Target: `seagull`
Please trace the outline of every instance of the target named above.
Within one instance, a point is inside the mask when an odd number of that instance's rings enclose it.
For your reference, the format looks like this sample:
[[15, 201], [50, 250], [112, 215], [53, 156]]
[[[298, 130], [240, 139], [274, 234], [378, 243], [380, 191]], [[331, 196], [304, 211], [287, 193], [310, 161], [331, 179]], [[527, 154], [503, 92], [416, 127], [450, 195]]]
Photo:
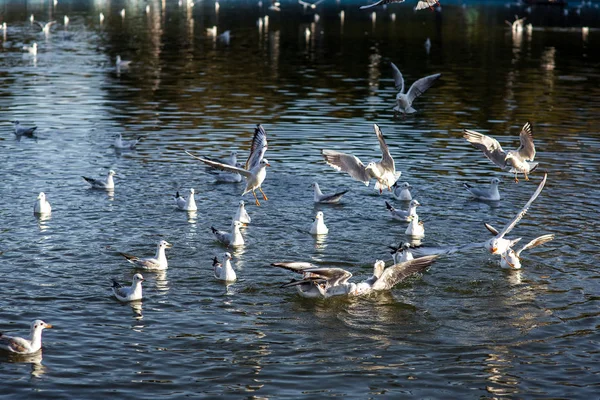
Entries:
[[241, 234], [240, 229], [243, 225], [240, 221], [233, 221], [232, 226], [232, 232], [227, 232], [218, 230], [212, 226], [211, 227], [212, 232], [215, 236], [217, 240], [228, 247], [231, 246], [240, 246], [244, 245], [244, 240]]
[[415, 113], [416, 111], [412, 106], [413, 101], [420, 96], [431, 87], [436, 80], [442, 75], [439, 73], [424, 77], [414, 82], [405, 94], [405, 85], [403, 76], [394, 63], [390, 63], [392, 68], [395, 87], [398, 92], [396, 96], [396, 105], [393, 109], [394, 111], [402, 113], [405, 115]]
[[206, 31], [208, 36], [216, 37], [217, 35], [217, 26], [213, 26], [212, 28], [207, 28]]
[[40, 192], [34, 205], [34, 214], [50, 214], [51, 212], [51, 206], [49, 202], [47, 200], [44, 192]]
[[392, 206], [389, 202], [385, 201], [386, 207], [390, 213], [393, 219], [404, 221], [410, 221], [411, 217], [416, 215], [416, 208], [421, 205], [416, 199], [411, 201], [409, 204], [409, 209], [406, 211], [397, 209]]
[[135, 149], [136, 145], [142, 140], [142, 136], [138, 136], [136, 139], [130, 140], [124, 140], [122, 139], [122, 135], [123, 134], [119, 133], [115, 135], [114, 147], [117, 149], [128, 149], [132, 150]]
[[230, 30], [227, 30], [217, 36], [217, 39], [221, 42], [227, 45], [229, 45], [231, 36], [231, 34]]
[[193, 188], [190, 188], [188, 198], [186, 199], [179, 194], [179, 192], [176, 193], [175, 198], [176, 204], [178, 209], [185, 211], [197, 211], [197, 208], [195, 200], [194, 195], [195, 192]]
[[103, 13], [101, 11], [99, 14], [99, 20], [100, 24], [102, 24], [105, 18]]
[[273, 263], [270, 265], [277, 267], [286, 269], [303, 275], [301, 280], [291, 279], [293, 280], [288, 283], [281, 285], [282, 288], [287, 287], [295, 287], [300, 295], [301, 296], [307, 298], [323, 298], [325, 295], [325, 279], [321, 278], [316, 275], [309, 272], [303, 272], [309, 268], [314, 268], [318, 266], [305, 262], [280, 262], [278, 263]]
[[32, 55], [37, 55], [37, 51], [38, 47], [36, 42], [34, 42], [32, 46], [23, 46], [23, 50], [26, 51]]
[[547, 174], [545, 174], [543, 179], [529, 200], [517, 215], [505, 225], [502, 231], [498, 232], [493, 228], [487, 224], [486, 225], [491, 232], [496, 236], [493, 238], [488, 240], [484, 245], [487, 250], [492, 254], [502, 254], [508, 251], [508, 249], [518, 242], [521, 238], [515, 240], [505, 239], [504, 236], [510, 232], [527, 212], [532, 203], [540, 194], [546, 182]]
[[70, 21], [69, 17], [66, 15], [64, 15], [63, 22], [63, 23], [65, 27], [65, 29], [68, 25]]
[[122, 68], [129, 68], [132, 61], [128, 60], [127, 61], [123, 60], [122, 59], [120, 55], [117, 55], [116, 58], [115, 64], [117, 68], [117, 69]]
[[505, 20], [505, 23], [510, 26], [513, 32], [516, 33], [521, 33], [523, 29], [524, 25], [524, 21], [526, 20], [526, 17], [520, 18], [516, 14], [515, 16], [515, 20], [512, 22]]
[[236, 281], [237, 277], [235, 272], [232, 266], [230, 261], [232, 257], [230, 253], [227, 252], [222, 254], [222, 262], [221, 264], [216, 256], [213, 259], [214, 275], [216, 279], [227, 282], [232, 282]]
[[305, 10], [308, 8], [310, 8], [314, 10], [320, 3], [324, 1], [325, 0], [318, 0], [317, 2], [313, 3], [307, 2], [302, 0], [298, 0], [298, 3], [303, 6], [304, 11]]
[[55, 21], [51, 21], [44, 24], [44, 23], [37, 21], [34, 22], [39, 26], [41, 30], [45, 35], [49, 35], [51, 26], [57, 22]]
[[14, 122], [13, 120], [14, 128], [14, 132], [17, 137], [24, 136], [31, 137], [35, 137], [34, 133], [37, 128], [37, 126], [29, 127], [25, 127], [21, 126], [19, 121], [15, 120]]
[[394, 188], [393, 195], [399, 200], [404, 201], [408, 201], [412, 200], [412, 196], [410, 192], [410, 190], [412, 187], [408, 182], [404, 182], [400, 184], [399, 185], [397, 181], [392, 187]]
[[271, 4], [268, 9], [274, 11], [278, 12], [281, 11], [280, 6], [281, 5], [279, 1], [275, 0], [271, 0]]
[[164, 270], [168, 269], [168, 263], [165, 252], [166, 248], [171, 248], [172, 244], [169, 243], [162, 239], [158, 244], [156, 253], [153, 258], [140, 258], [124, 253], [119, 253], [124, 257], [131, 263], [135, 265], [136, 267], [148, 270]]
[[500, 264], [501, 268], [506, 269], [521, 269], [520, 255], [522, 251], [533, 248], [548, 242], [554, 239], [554, 234], [548, 234], [537, 237], [522, 247], [516, 250], [516, 251], [511, 248], [509, 248], [506, 252], [502, 253], [501, 258]]
[[406, 230], [405, 229], [405, 234], [414, 238], [420, 238], [424, 237], [424, 225], [422, 221], [419, 221], [419, 218], [417, 214], [416, 214], [409, 217], [410, 218], [410, 222]]
[[[415, 6], [415, 10], [420, 10], [425, 8], [429, 8], [433, 11], [433, 6], [437, 4], [438, 5], [440, 4], [438, 0], [419, 0]], [[380, 0], [375, 3], [369, 5], [361, 6], [360, 9], [366, 9], [374, 7], [381, 5], [385, 5], [393, 3], [402, 3], [406, 0]]]
[[328, 233], [328, 231], [329, 231], [324, 222], [324, 216], [323, 212], [319, 211], [316, 215], [310, 229], [310, 234], [315, 235], [324, 235]]
[[501, 198], [498, 189], [498, 184], [502, 182], [497, 178], [492, 178], [489, 188], [476, 188], [467, 183], [463, 184], [466, 189], [477, 199], [481, 200], [494, 201], [499, 201]]
[[252, 142], [250, 154], [245, 164], [245, 168], [241, 168], [217, 162], [204, 158], [195, 156], [188, 151], [186, 151], [187, 154], [211, 166], [224, 171], [238, 173], [246, 177], [247, 181], [246, 187], [242, 196], [249, 192], [253, 193], [257, 206], [261, 206], [254, 190], [258, 189], [263, 196], [264, 200], [269, 200], [260, 187], [266, 177], [266, 167], [270, 165], [264, 155], [267, 149], [267, 136], [263, 127], [259, 124], [257, 124]]
[[144, 279], [142, 275], [137, 272], [133, 277], [133, 281], [130, 287], [124, 286], [119, 283], [114, 279], [112, 279], [112, 290], [115, 296], [119, 301], [124, 302], [134, 301], [142, 299], [142, 283]]
[[233, 221], [238, 221], [243, 224], [248, 225], [246, 224], [250, 224], [251, 220], [251, 219], [247, 212], [245, 208], [245, 203], [242, 199], [241, 201], [240, 199], [238, 208], [235, 215], [233, 219]]
[[90, 184], [92, 189], [101, 189], [111, 191], [113, 191], [115, 187], [113, 177], [116, 173], [112, 170], [109, 170], [107, 177], [105, 181], [82, 176], [84, 180], [85, 180]]
[[331, 204], [338, 204], [344, 194], [348, 192], [348, 190], [346, 190], [332, 194], [324, 195], [321, 191], [318, 183], [314, 182], [312, 185], [314, 189], [314, 203]]
[[464, 130], [463, 137], [475, 147], [483, 152], [485, 156], [498, 166], [503, 169], [511, 168], [510, 172], [515, 174], [515, 182], [518, 182], [518, 173], [523, 173], [526, 180], [529, 180], [527, 175], [537, 169], [538, 163], [533, 161], [535, 157], [536, 153], [532, 134], [531, 125], [528, 121], [523, 127], [520, 133], [520, 145], [518, 149], [505, 152], [497, 140], [493, 138], [471, 130]]
[[372, 177], [377, 180], [374, 188], [379, 189], [381, 195], [383, 188], [387, 187], [391, 192], [391, 187], [397, 180], [400, 176], [401, 172], [395, 170], [395, 164], [378, 124], [374, 124], [374, 130], [377, 136], [382, 154], [382, 159], [378, 162], [371, 162], [365, 167], [363, 163], [355, 156], [331, 150], [322, 150], [321, 152], [327, 164], [339, 171], [346, 172], [354, 179], [363, 182], [367, 187]]
[[53, 326], [41, 320], [35, 320], [31, 323], [30, 338], [26, 339], [19, 337], [15, 337], [7, 336], [0, 332], [0, 348], [12, 353], [23, 354], [31, 354], [40, 350], [42, 346], [42, 330], [53, 328]]
[[126, 14], [126, 11], [124, 7], [120, 12], [121, 17], [124, 19]]
[[410, 243], [402, 243], [397, 247], [390, 247], [393, 251], [391, 252], [393, 259], [395, 265], [402, 262], [409, 261], [415, 259], [411, 251], [411, 247]]

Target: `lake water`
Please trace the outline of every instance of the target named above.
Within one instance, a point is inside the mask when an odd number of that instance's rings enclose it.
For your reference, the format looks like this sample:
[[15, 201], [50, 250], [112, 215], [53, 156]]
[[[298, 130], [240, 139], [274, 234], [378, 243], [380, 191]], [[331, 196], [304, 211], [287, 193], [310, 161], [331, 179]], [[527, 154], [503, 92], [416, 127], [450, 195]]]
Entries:
[[[479, 4], [444, 1], [442, 12], [412, 12], [413, 1], [376, 9], [375, 17], [354, 5], [327, 0], [314, 10], [284, 0], [279, 13], [250, 1], [222, 1], [217, 14], [213, 0], [180, 6], [176, 2], [60, 1], [57, 3], [2, 1], [2, 20], [8, 24], [0, 50], [0, 105], [3, 115], [0, 154], [2, 160], [0, 258], [0, 332], [26, 336], [30, 322], [39, 317], [56, 327], [44, 332], [43, 354], [22, 358], [0, 353], [1, 398], [139, 398], [151, 393], [160, 397], [301, 398], [592, 398], [598, 395], [599, 258], [598, 253], [600, 62], [600, 11], [592, 6], [564, 15], [562, 9], [533, 8], [530, 12], [503, 3]], [[517, 213], [534, 191], [544, 171], [548, 171], [548, 185], [512, 234], [527, 240], [551, 232], [557, 239], [523, 254], [523, 270], [508, 273], [483, 249], [439, 258], [428, 271], [376, 296], [349, 299], [307, 300], [279, 286], [292, 278], [292, 273], [269, 266], [271, 262], [296, 260], [347, 268], [359, 279], [369, 276], [376, 258], [392, 262], [387, 246], [405, 240], [405, 224], [390, 219], [383, 200], [404, 206], [388, 193], [382, 195], [325, 165], [319, 150], [326, 148], [353, 153], [365, 161], [380, 157], [372, 123], [379, 123], [404, 180], [411, 183], [426, 230], [423, 246], [454, 245], [487, 240], [484, 221], [500, 228]], [[227, 287], [212, 278], [212, 257], [225, 251], [212, 237], [209, 227], [227, 228], [245, 185], [218, 184], [184, 150], [206, 155], [226, 155], [233, 147], [246, 155], [256, 122], [268, 132], [270, 169], [263, 187], [270, 199], [255, 207], [250, 194], [244, 196], [253, 223], [243, 230], [247, 245], [232, 252], [239, 281]], [[531, 120], [541, 170], [516, 184], [461, 137], [466, 127], [493, 135], [508, 149], [517, 147], [519, 129]], [[129, 283], [136, 270], [118, 252], [151, 257], [160, 238], [170, 242], [168, 271], [161, 273], [144, 272], [144, 299], [140, 304], [122, 305], [111, 296], [110, 277]], [[395, 93], [389, 62], [396, 63], [408, 83], [439, 71], [442, 78], [414, 104], [418, 112], [404, 119], [393, 115]], [[486, 184], [493, 177], [503, 178], [498, 205], [473, 201], [461, 184]], [[316, 180], [324, 190], [351, 189], [339, 206], [314, 206], [310, 184]], [[111, 168], [117, 172], [114, 196], [91, 190], [81, 176], [103, 177]], [[199, 210], [194, 216], [174, 209], [173, 194], [194, 187]], [[136, 151], [117, 152], [111, 146], [114, 134], [144, 137]], [[527, 14], [534, 31], [513, 37], [503, 20]], [[31, 209], [40, 190], [46, 193], [54, 211], [49, 218], [36, 219]], [[323, 210], [330, 234], [317, 240], [307, 232], [317, 210]], [[16, 140], [10, 120], [38, 126], [38, 138]], [[58, 20], [47, 37], [27, 19], [32, 13], [38, 21]], [[205, 30], [216, 25], [219, 33], [231, 30], [230, 44], [211, 38]], [[116, 54], [133, 63], [129, 68], [114, 68]], [[22, 46], [38, 42], [38, 56], [23, 53]], [[423, 44], [428, 36], [432, 44], [428, 55]]]

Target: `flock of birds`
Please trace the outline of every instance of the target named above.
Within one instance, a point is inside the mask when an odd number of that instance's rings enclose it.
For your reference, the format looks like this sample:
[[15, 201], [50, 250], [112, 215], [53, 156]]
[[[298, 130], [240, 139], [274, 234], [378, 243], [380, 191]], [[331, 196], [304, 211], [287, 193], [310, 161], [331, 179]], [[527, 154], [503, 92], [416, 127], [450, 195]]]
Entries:
[[[386, 267], [384, 260], [375, 260], [371, 277], [359, 282], [350, 282], [353, 273], [341, 268], [319, 266], [308, 262], [275, 262], [272, 266], [292, 271], [299, 276], [281, 287], [295, 287], [300, 296], [311, 298], [327, 298], [341, 296], [360, 296], [379, 291], [389, 290], [408, 277], [426, 270], [438, 256], [481, 246], [492, 254], [500, 256], [500, 267], [511, 269], [521, 269], [520, 256], [522, 252], [553, 240], [554, 236], [550, 234], [540, 236], [517, 248], [521, 238], [506, 237], [523, 217], [544, 188], [547, 178], [546, 173], [537, 188], [523, 208], [500, 230], [485, 224], [494, 237], [482, 243], [436, 248], [413, 246], [406, 241], [392, 248], [393, 265]], [[392, 192], [398, 200], [408, 204], [406, 210], [396, 208], [386, 200], [386, 207], [392, 218], [408, 223], [405, 233], [411, 239], [422, 239], [426, 230], [417, 212], [420, 203], [411, 197], [411, 184], [398, 181], [402, 173], [395, 170], [395, 163], [379, 126], [375, 123], [373, 127], [381, 152], [381, 159], [364, 164], [357, 156], [327, 149], [320, 150], [324, 161], [333, 168], [368, 186], [373, 179], [380, 194], [385, 190]], [[246, 184], [242, 195], [252, 192], [256, 205], [260, 206], [257, 189], [265, 202], [268, 198], [262, 188], [270, 165], [265, 156], [267, 149], [267, 134], [263, 126], [259, 124], [255, 128], [248, 158], [244, 164], [238, 163], [238, 153], [234, 150], [226, 159], [214, 159], [185, 152], [206, 165], [210, 174], [218, 181], [236, 183], [246, 179]], [[520, 145], [516, 150], [504, 151], [496, 139], [471, 130], [464, 130], [464, 138], [497, 166], [514, 174], [516, 183], [521, 173], [527, 181], [538, 165], [534, 160], [536, 154], [531, 125], [528, 121], [520, 132]], [[397, 66], [390, 63], [397, 93], [394, 111], [404, 115], [414, 113], [413, 102], [430, 88], [441, 75], [435, 74], [419, 79], [406, 91], [403, 77]], [[42, 331], [53, 326], [40, 320], [32, 321], [29, 339], [8, 336], [0, 333], [0, 347], [13, 353], [28, 354], [40, 350]], [[251, 224], [251, 218], [246, 210], [244, 201], [240, 200], [229, 230], [210, 228], [217, 241], [227, 248], [245, 245], [241, 228]], [[165, 250], [173, 245], [161, 239], [153, 257], [145, 258], [123, 253], [123, 257], [137, 269], [145, 271], [160, 271], [169, 268]], [[135, 273], [130, 286], [112, 280], [112, 290], [115, 298], [122, 302], [139, 301], [143, 296], [142, 284], [145, 278], [139, 273]], [[230, 252], [226, 252], [213, 258], [213, 272], [215, 279], [230, 283], [237, 279]], [[475, 198], [486, 201], [499, 201], [501, 197], [498, 189], [499, 179], [493, 178], [489, 187], [479, 188], [466, 184], [466, 188]], [[347, 190], [325, 195], [316, 181], [313, 185], [314, 203], [333, 204], [340, 202]], [[105, 179], [82, 177], [93, 189], [115, 191], [115, 171], [110, 170]], [[174, 199], [176, 208], [190, 212], [197, 210], [194, 189], [190, 189], [186, 198], [177, 192]], [[328, 234], [323, 211], [318, 211], [308, 232], [316, 236]], [[34, 204], [34, 214], [49, 215], [52, 211], [51, 205], [42, 191]], [[113, 146], [117, 149], [135, 149], [141, 138], [125, 141], [119, 133], [114, 139]], [[36, 127], [23, 127], [19, 121], [14, 121], [14, 132], [17, 137], [34, 136]], [[437, 1], [418, 1], [418, 9], [432, 7]], [[399, 1], [381, 0], [366, 8]], [[43, 31], [50, 28], [50, 24], [40, 25]]]

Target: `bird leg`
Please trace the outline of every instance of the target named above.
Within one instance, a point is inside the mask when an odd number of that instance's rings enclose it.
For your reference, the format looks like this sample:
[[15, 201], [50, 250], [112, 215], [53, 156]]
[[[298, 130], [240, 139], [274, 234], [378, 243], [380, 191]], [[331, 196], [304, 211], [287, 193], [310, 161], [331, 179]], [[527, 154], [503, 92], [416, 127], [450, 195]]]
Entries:
[[258, 188], [261, 193], [262, 194], [265, 201], [268, 200], [267, 196], [266, 196], [260, 187]]
[[260, 203], [256, 195], [254, 189], [252, 192], [255, 198], [256, 205], [259, 206], [260, 206]]
[[530, 181], [529, 180], [527, 173], [524, 173], [525, 179], [526, 181]]
[[518, 183], [519, 182], [518, 177], [518, 173], [515, 173], [515, 183]]

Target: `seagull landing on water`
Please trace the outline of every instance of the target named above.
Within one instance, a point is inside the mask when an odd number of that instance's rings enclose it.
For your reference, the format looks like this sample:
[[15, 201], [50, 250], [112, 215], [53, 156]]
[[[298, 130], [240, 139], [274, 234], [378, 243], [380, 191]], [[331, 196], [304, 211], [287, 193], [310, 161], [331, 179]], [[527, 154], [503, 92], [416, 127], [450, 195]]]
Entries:
[[510, 172], [515, 174], [515, 182], [518, 182], [518, 173], [524, 174], [526, 180], [529, 180], [528, 175], [537, 168], [538, 163], [533, 161], [536, 154], [532, 133], [531, 125], [528, 121], [523, 127], [520, 133], [520, 145], [518, 149], [505, 152], [498, 141], [493, 138], [471, 130], [464, 130], [463, 137], [475, 147], [483, 152], [486, 157], [496, 165], [503, 169], [510, 169]]
[[29, 339], [7, 336], [0, 332], [0, 348], [12, 353], [23, 354], [31, 354], [40, 350], [42, 346], [42, 330], [53, 328], [53, 326], [41, 320], [34, 320], [31, 324]]
[[467, 183], [463, 184], [466, 189], [473, 195], [473, 197], [479, 200], [494, 201], [499, 201], [501, 198], [498, 188], [499, 183], [501, 183], [500, 179], [496, 178], [492, 178], [490, 184], [489, 188], [477, 188]]
[[147, 270], [164, 270], [168, 269], [168, 263], [165, 252], [166, 249], [172, 247], [172, 245], [164, 240], [162, 240], [158, 243], [155, 256], [152, 258], [140, 258], [129, 254], [123, 253], [118, 253], [127, 259], [127, 261], [131, 263], [137, 267]]
[[438, 73], [419, 79], [413, 83], [405, 94], [405, 82], [401, 73], [394, 63], [390, 63], [392, 68], [395, 87], [398, 92], [396, 96], [396, 105], [393, 109], [394, 111], [402, 113], [403, 115], [415, 113], [417, 111], [412, 106], [414, 100], [420, 96], [431, 87], [436, 80], [442, 75]]
[[348, 190], [346, 190], [332, 194], [323, 194], [321, 191], [318, 183], [314, 182], [312, 186], [314, 190], [314, 202], [324, 204], [337, 204], [341, 200], [342, 196], [348, 192]]
[[213, 269], [215, 278], [222, 281], [229, 282], [233, 282], [237, 280], [237, 277], [235, 271], [232, 266], [231, 261], [232, 257], [230, 253], [227, 252], [222, 254], [222, 260], [220, 263], [216, 255], [213, 259]]
[[95, 179], [83, 176], [81, 177], [90, 184], [92, 189], [100, 189], [109, 191], [113, 191], [115, 187], [113, 176], [116, 175], [115, 171], [111, 170], [108, 173], [106, 180]]
[[132, 285], [128, 287], [129, 286], [124, 286], [116, 281], [115, 279], [112, 279], [112, 289], [113, 293], [118, 300], [122, 302], [127, 302], [134, 301], [142, 299], [142, 283], [144, 280], [143, 276], [138, 273], [133, 276]]

